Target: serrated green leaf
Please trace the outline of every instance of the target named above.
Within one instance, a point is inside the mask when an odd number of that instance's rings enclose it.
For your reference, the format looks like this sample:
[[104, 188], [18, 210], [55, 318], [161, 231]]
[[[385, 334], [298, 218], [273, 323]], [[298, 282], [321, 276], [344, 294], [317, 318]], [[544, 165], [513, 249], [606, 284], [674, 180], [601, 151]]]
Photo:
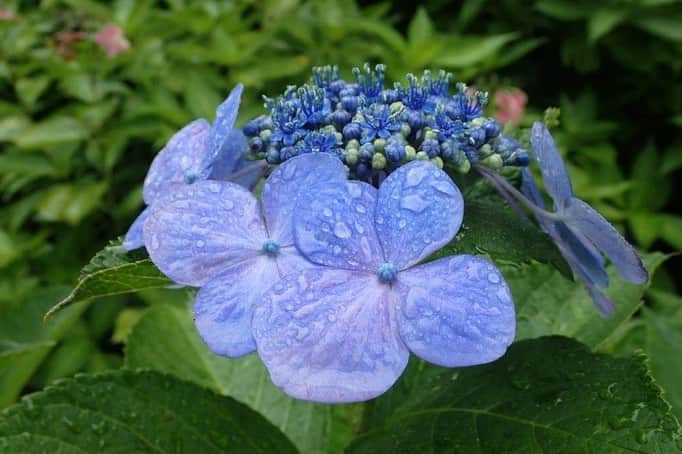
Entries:
[[[586, 290], [580, 285], [566, 279], [557, 272], [548, 267], [540, 265], [533, 265], [526, 268], [510, 268], [502, 270], [512, 291], [517, 311], [517, 339], [531, 338], [545, 335], [556, 334], [573, 337], [596, 349], [606, 342], [616, 329], [628, 320], [642, 306], [641, 298], [648, 285], [640, 286], [628, 283], [621, 278], [612, 266], [607, 267], [611, 284], [604, 292], [613, 300], [616, 310], [615, 314], [607, 319], [599, 317]], [[643, 256], [643, 262], [652, 277], [657, 269], [668, 257], [659, 252]]]
[[122, 370], [104, 374], [88, 376], [84, 375], [60, 382], [44, 391], [25, 397], [22, 403], [6, 410], [0, 420], [0, 452], [35, 452], [46, 445], [62, 447], [58, 452], [162, 452], [233, 453], [252, 452], [297, 452], [290, 441], [264, 418], [244, 405], [197, 386], [157, 372], [147, 371], [137, 372]]
[[136, 292], [145, 289], [165, 287], [174, 283], [158, 270], [144, 250], [126, 251], [118, 240], [113, 242], [95, 255], [89, 264], [83, 268], [74, 289], [71, 293], [48, 311], [44, 318], [49, 318], [57, 312], [74, 303], [90, 299], [120, 294]]
[[331, 406], [296, 400], [289, 397], [271, 383], [268, 372], [255, 354], [239, 359], [230, 359], [214, 355], [202, 342], [192, 322], [192, 314], [188, 307], [163, 304], [152, 307], [138, 322], [129, 336], [126, 349], [126, 366], [131, 368], [142, 367], [162, 371], [210, 388], [222, 394], [231, 396], [245, 403], [261, 413], [284, 432], [298, 447], [302, 452], [329, 453], [341, 452], [350, 440], [350, 429], [346, 413], [352, 407], [340, 405]]
[[[383, 411], [370, 412], [371, 423], [380, 424], [355, 441], [348, 451], [352, 453], [377, 452], [472, 452], [493, 453], [508, 452], [541, 453], [545, 452], [586, 453], [670, 453], [679, 449], [681, 433], [679, 424], [671, 414], [669, 405], [661, 398], [660, 391], [649, 374], [643, 357], [614, 358], [604, 354], [591, 353], [586, 346], [565, 337], [546, 337], [515, 343], [501, 359], [489, 365], [453, 370], [413, 362], [409, 395], [397, 387], [398, 396], [392, 396], [393, 389], [372, 403]], [[384, 399], [391, 403], [382, 406]]]
[[650, 359], [650, 367], [657, 382], [665, 391], [664, 397], [672, 406], [674, 412], [678, 418], [682, 418], [682, 387], [679, 380], [682, 375], [682, 363], [680, 359], [682, 355], [682, 308], [672, 315], [663, 315], [644, 307], [643, 315], [645, 334], [645, 351]]
[[502, 204], [490, 201], [474, 200], [467, 200], [465, 204], [464, 215], [462, 226], [455, 238], [449, 244], [432, 256], [429, 260], [456, 254], [485, 254], [498, 263], [509, 263], [516, 264], [527, 263], [532, 260], [552, 265], [566, 276], [572, 276], [568, 265], [549, 236]]

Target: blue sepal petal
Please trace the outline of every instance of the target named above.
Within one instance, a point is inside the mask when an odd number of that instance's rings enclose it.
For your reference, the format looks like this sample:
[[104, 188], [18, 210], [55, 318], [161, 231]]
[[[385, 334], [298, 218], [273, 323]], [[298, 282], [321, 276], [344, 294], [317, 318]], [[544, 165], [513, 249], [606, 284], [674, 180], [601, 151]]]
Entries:
[[427, 361], [446, 367], [458, 367], [476, 365], [492, 361], [503, 355], [515, 336], [515, 309], [510, 291], [500, 271], [488, 261], [478, 257], [461, 255], [444, 258], [399, 273], [397, 289], [401, 297], [396, 310], [401, 337], [411, 351]]
[[376, 276], [361, 272], [318, 267], [299, 274], [290, 274], [275, 285], [257, 306], [253, 318], [253, 334], [256, 341], [259, 355], [268, 369], [273, 383], [295, 398], [330, 403], [368, 400], [381, 394], [394, 384], [406, 366], [409, 353], [400, 338], [395, 318], [395, 295], [389, 287], [378, 282]]
[[128, 252], [145, 246], [143, 235], [143, 226], [151, 210], [148, 207], [143, 210], [130, 227], [124, 238], [122, 245]]
[[414, 161], [399, 168], [388, 176], [379, 189], [375, 220], [377, 232], [383, 248], [385, 259], [395, 264], [398, 269], [404, 269], [422, 260], [447, 244], [454, 236], [460, 228], [463, 215], [463, 200], [460, 191], [447, 174], [428, 161]]
[[267, 236], [258, 202], [254, 195], [242, 187], [233, 183], [216, 181], [199, 181], [191, 185], [179, 184], [172, 187], [152, 205], [150, 214], [144, 226], [144, 240], [151, 259], [162, 272], [178, 283], [195, 286], [204, 285], [212, 278], [231, 266], [252, 257], [260, 251]]
[[645, 284], [648, 280], [648, 273], [634, 247], [630, 245], [614, 227], [588, 204], [578, 198], [572, 198], [562, 212], [566, 217], [566, 222], [569, 227], [585, 236], [610, 259], [621, 275], [627, 280], [636, 284]]
[[531, 132], [531, 141], [532, 151], [541, 171], [544, 184], [547, 191], [553, 199], [556, 207], [560, 210], [573, 195], [570, 179], [561, 156], [553, 139], [550, 133], [542, 122], [534, 122]]

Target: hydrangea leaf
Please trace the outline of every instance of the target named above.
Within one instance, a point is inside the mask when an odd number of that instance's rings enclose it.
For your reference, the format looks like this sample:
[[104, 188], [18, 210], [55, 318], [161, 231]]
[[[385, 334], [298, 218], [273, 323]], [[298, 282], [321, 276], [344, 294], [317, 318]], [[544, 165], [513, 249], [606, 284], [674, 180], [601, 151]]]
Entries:
[[44, 312], [57, 300], [64, 297], [68, 292], [68, 287], [59, 286], [38, 289], [30, 292], [19, 300], [0, 304], [0, 408], [13, 403], [29, 380], [35, 377], [35, 373], [47, 356], [68, 332], [88, 306], [87, 304], [70, 307], [48, 321], [43, 321]]
[[136, 292], [145, 289], [165, 287], [173, 283], [152, 263], [145, 251], [141, 249], [128, 252], [121, 246], [121, 239], [113, 241], [91, 259], [91, 262], [82, 269], [76, 284], [72, 291], [63, 299], [48, 311], [45, 317], [50, 317], [62, 309], [74, 303], [90, 299], [119, 294]]
[[450, 243], [427, 259], [432, 260], [446, 256], [460, 254], [486, 255], [499, 264], [517, 264], [526, 263], [532, 260], [552, 265], [566, 277], [572, 278], [570, 268], [549, 236], [530, 223], [526, 221], [500, 202], [477, 200], [465, 200], [463, 221], [461, 229]]
[[83, 375], [59, 382], [42, 392], [24, 397], [23, 402], [6, 410], [0, 420], [0, 452], [39, 452], [38, 448], [51, 447], [57, 452], [183, 452], [189, 450], [208, 453], [243, 452], [296, 452], [295, 448], [281, 432], [264, 418], [246, 406], [228, 397], [221, 396], [198, 386], [158, 372], [121, 370], [99, 375]]
[[643, 307], [640, 315], [622, 326], [609, 340], [608, 344], [602, 345], [601, 350], [620, 355], [628, 355], [642, 349], [649, 358], [649, 366], [656, 381], [664, 390], [664, 397], [672, 406], [673, 412], [682, 421], [682, 387], [680, 387], [680, 376], [682, 376], [682, 364], [679, 360], [682, 355], [682, 297], [665, 291], [652, 289], [647, 292], [648, 300], [653, 302], [653, 306]]
[[191, 319], [191, 308], [180, 305], [157, 305], [147, 311], [136, 325], [128, 338], [126, 353], [126, 366], [131, 368], [142, 367], [169, 373], [211, 389], [221, 394], [231, 396], [260, 412], [271, 422], [280, 428], [297, 446], [301, 452], [332, 453], [340, 452], [350, 442], [351, 434], [349, 416], [359, 407], [351, 405], [324, 405], [292, 399], [271, 383], [268, 372], [256, 354], [237, 359], [223, 358], [212, 353], [204, 344], [197, 333]]
[[680, 448], [682, 434], [679, 424], [671, 414], [669, 405], [661, 398], [661, 391], [648, 373], [644, 357], [615, 358], [601, 353], [593, 353], [585, 346], [571, 339], [556, 336], [516, 342], [502, 359], [488, 365], [455, 370], [415, 364], [409, 396], [405, 396], [404, 389], [396, 388], [397, 397], [391, 391], [373, 403], [379, 407], [384, 399], [394, 404], [374, 414], [374, 428], [357, 439], [348, 450], [352, 453], [379, 452], [579, 452], [620, 453], [624, 452], [657, 453], [673, 452]]
[[[614, 302], [616, 311], [612, 317], [605, 319], [596, 317], [589, 295], [583, 287], [563, 278], [558, 272], [546, 266], [535, 264], [528, 267], [515, 268], [507, 267], [502, 271], [513, 293], [517, 311], [517, 339], [529, 338], [551, 334], [558, 334], [573, 337], [596, 349], [608, 342], [609, 337], [640, 308], [642, 295], [648, 286], [638, 286], [624, 281], [610, 264], [607, 268], [611, 283], [605, 294]], [[664, 254], [654, 253], [642, 257], [645, 265], [651, 276], [667, 258]]]

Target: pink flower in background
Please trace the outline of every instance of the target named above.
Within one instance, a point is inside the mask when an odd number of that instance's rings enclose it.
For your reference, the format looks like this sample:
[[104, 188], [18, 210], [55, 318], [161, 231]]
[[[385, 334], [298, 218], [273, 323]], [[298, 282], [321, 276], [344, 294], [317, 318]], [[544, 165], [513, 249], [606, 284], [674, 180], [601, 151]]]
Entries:
[[4, 9], [0, 9], [0, 21], [10, 21], [16, 19], [16, 16], [14, 12], [10, 10]]
[[527, 95], [523, 90], [516, 88], [498, 91], [495, 95], [495, 102], [497, 106], [497, 110], [495, 116], [498, 122], [504, 124], [506, 123], [519, 124], [524, 114], [527, 101]]
[[106, 52], [108, 57], [112, 58], [120, 53], [128, 51], [130, 48], [130, 42], [125, 37], [121, 28], [114, 24], [109, 24], [94, 35], [94, 41], [98, 43]]

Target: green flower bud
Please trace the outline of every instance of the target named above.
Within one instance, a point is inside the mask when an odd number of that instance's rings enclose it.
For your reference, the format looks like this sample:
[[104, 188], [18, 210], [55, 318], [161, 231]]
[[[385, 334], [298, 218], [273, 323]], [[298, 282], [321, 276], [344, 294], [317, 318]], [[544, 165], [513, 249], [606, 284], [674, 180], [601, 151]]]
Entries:
[[347, 164], [352, 166], [356, 164], [357, 164], [359, 157], [359, 153], [357, 149], [349, 149], [345, 155], [345, 160]]
[[407, 137], [411, 133], [411, 129], [409, 125], [407, 123], [403, 123], [401, 126], [400, 132], [402, 136]]
[[486, 118], [482, 117], [478, 117], [471, 120], [470, 124], [475, 127], [481, 127], [487, 120]]
[[458, 167], [457, 165], [457, 171], [460, 173], [465, 174], [469, 172], [471, 168], [471, 165], [469, 161], [468, 160], [464, 160]]
[[402, 102], [398, 101], [396, 102], [395, 102], [390, 105], [390, 109], [391, 113], [399, 112], [400, 111], [404, 109], [404, 105]]
[[383, 154], [379, 153], [375, 153], [372, 158], [372, 168], [375, 170], [381, 170], [385, 168], [386, 164], [386, 158]]
[[347, 149], [359, 149], [360, 145], [358, 140], [356, 139], [353, 139], [349, 140], [346, 146]]
[[437, 133], [434, 131], [430, 129], [426, 130], [425, 128], [424, 139], [424, 140], [431, 139], [437, 139]]
[[376, 151], [380, 152], [384, 151], [386, 142], [384, 139], [378, 138], [380, 139], [375, 139], [373, 143]]
[[478, 151], [478, 154], [481, 159], [483, 159], [493, 154], [493, 150], [490, 144], [485, 143]]
[[423, 151], [420, 151], [416, 153], [416, 159], [419, 160], [428, 161], [429, 159], [429, 157], [427, 153]]
[[442, 169], [444, 164], [442, 158], [439, 156], [437, 156], [433, 158], [432, 157], [431, 162], [439, 168]]
[[498, 169], [502, 167], [504, 162], [502, 158], [499, 154], [493, 154], [481, 161], [481, 163], [487, 167], [494, 169]]
[[415, 148], [409, 145], [405, 145], [406, 156], [405, 160], [410, 161], [416, 159], [417, 152], [416, 152]]
[[266, 129], [260, 132], [260, 138], [264, 141], [265, 141], [272, 135], [272, 131], [268, 129]]

